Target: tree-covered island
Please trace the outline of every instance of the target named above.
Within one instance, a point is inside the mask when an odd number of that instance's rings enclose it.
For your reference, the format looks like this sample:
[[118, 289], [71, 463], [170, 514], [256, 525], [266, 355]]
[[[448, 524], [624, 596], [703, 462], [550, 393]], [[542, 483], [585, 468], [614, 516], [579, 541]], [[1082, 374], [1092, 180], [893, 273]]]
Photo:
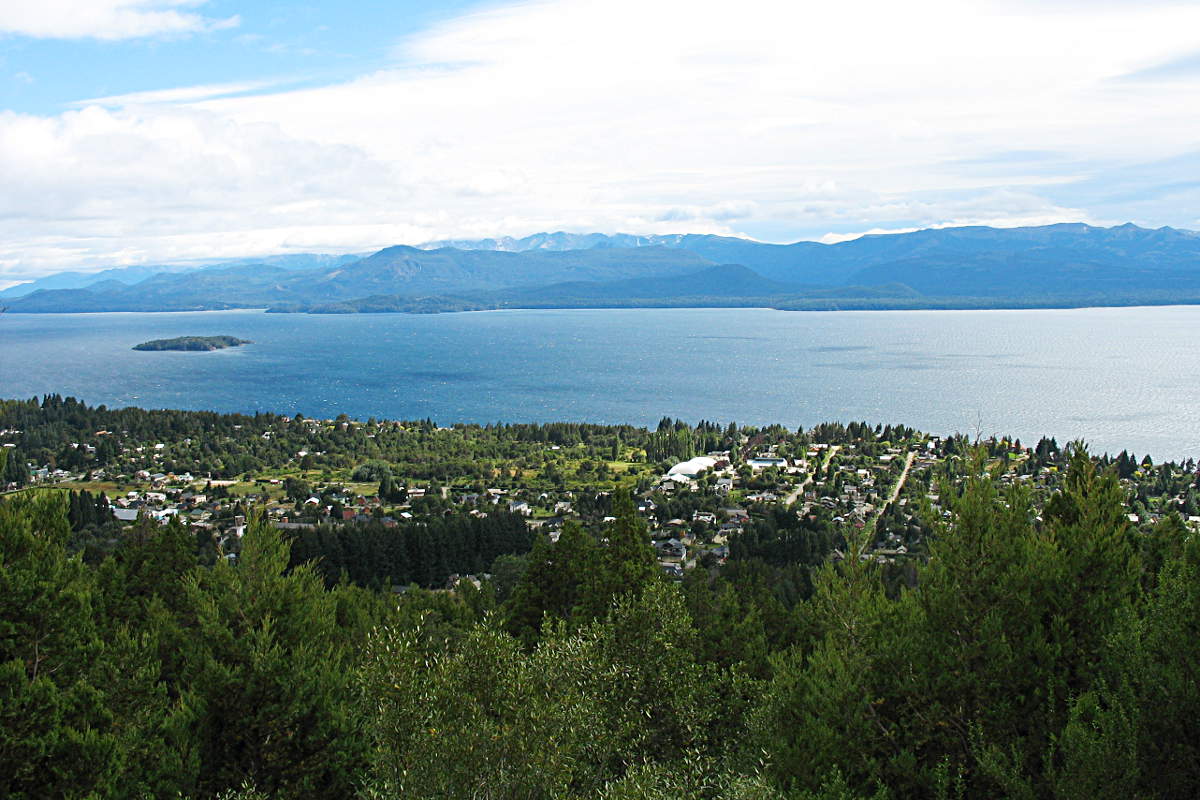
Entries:
[[140, 351], [210, 351], [240, 346], [253, 343], [251, 341], [229, 336], [184, 336], [168, 339], [160, 339], [152, 340], [135, 345], [132, 349]]
[[683, 798], [687, 800], [861, 800], [887, 798], [1188, 798], [1200, 795], [1200, 480], [1196, 462], [1091, 454], [1081, 445], [928, 434], [901, 425], [825, 424], [806, 429], [663, 420], [654, 428], [581, 424], [491, 425], [104, 408], [54, 396], [0, 403], [0, 795], [5, 797], [370, 798]]

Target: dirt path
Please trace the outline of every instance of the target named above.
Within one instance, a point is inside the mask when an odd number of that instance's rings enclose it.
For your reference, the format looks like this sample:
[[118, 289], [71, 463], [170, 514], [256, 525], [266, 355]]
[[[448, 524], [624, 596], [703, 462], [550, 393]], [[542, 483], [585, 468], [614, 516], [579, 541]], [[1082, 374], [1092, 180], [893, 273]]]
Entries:
[[866, 549], [868, 542], [873, 541], [873, 535], [866, 535], [869, 530], [873, 534], [875, 522], [882, 517], [890, 505], [897, 500], [905, 485], [911, 467], [916, 455], [916, 451], [908, 451], [905, 465], [886, 502], [882, 504], [870, 524], [864, 529], [862, 538], [856, 556], [861, 557]]
[[[805, 489], [811, 484], [815, 477], [816, 471], [812, 471], [798, 487], [784, 499], [783, 506], [789, 506], [796, 502]], [[841, 449], [839, 445], [834, 445], [829, 448], [819, 470], [824, 471], [833, 457]]]

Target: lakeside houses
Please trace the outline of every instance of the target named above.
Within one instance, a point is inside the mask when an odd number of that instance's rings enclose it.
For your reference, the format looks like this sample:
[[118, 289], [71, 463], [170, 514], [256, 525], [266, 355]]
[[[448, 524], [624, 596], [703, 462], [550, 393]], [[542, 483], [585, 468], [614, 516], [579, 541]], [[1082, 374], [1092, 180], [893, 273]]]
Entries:
[[[742, 536], [752, 536], [772, 514], [787, 513], [808, 524], [852, 535], [865, 530], [872, 538], [860, 551], [892, 563], [924, 556], [923, 541], [933, 520], [951, 518], [936, 476], [950, 470], [955, 485], [961, 485], [961, 439], [919, 435], [904, 441], [879, 443], [868, 439], [795, 440], [784, 434], [774, 440], [738, 435], [739, 446], [662, 464], [658, 478], [640, 477], [635, 498], [637, 512], [645, 518], [661, 565], [670, 572], [726, 561]], [[391, 528], [457, 512], [481, 520], [498, 511], [524, 517], [529, 528], [554, 539], [564, 524], [572, 520], [594, 530], [613, 518], [605, 513], [608, 490], [589, 491], [580, 479], [531, 485], [529, 477], [539, 475], [537, 466], [499, 470], [502, 480], [495, 485], [450, 474], [435, 482], [415, 476], [399, 476], [389, 497], [331, 480], [313, 483], [304, 497], [287, 498], [290, 475], [311, 473], [299, 463], [329, 452], [328, 432], [366, 430], [364, 422], [304, 419], [303, 426], [320, 444], [296, 448], [287, 468], [245, 473], [242, 477], [216, 477], [173, 459], [193, 439], [131, 441], [128, 431], [96, 430], [93, 439], [67, 442], [72, 459], [95, 460], [103, 444], [112, 463], [81, 471], [53, 463], [27, 464], [31, 485], [87, 489], [91, 482], [121, 490], [106, 489], [114, 522], [132, 526], [142, 517], [164, 524], [174, 517], [230, 548], [245, 531], [247, 513], [259, 511], [282, 530], [295, 531], [321, 523], [353, 525], [378, 521]], [[1121, 486], [1138, 504], [1124, 517], [1133, 528], [1145, 531], [1176, 511], [1190, 529], [1200, 530], [1194, 467], [1153, 465], [1144, 459], [1121, 477]], [[1024, 485], [1041, 498], [1059, 487], [1065, 457], [1054, 447], [1025, 448], [1011, 440], [984, 440], [998, 486]], [[1161, 497], [1146, 492], [1150, 482], [1163, 483], [1165, 475], [1191, 484]], [[264, 446], [276, 446], [282, 435], [275, 428], [247, 433]], [[21, 430], [0, 430], [4, 452], [17, 452]], [[572, 459], [579, 450], [556, 444], [544, 449], [550, 459]], [[397, 429], [398, 423], [377, 423], [366, 437]], [[631, 469], [646, 471], [649, 460], [634, 451]], [[438, 435], [459, 436], [457, 428], [437, 428]]]

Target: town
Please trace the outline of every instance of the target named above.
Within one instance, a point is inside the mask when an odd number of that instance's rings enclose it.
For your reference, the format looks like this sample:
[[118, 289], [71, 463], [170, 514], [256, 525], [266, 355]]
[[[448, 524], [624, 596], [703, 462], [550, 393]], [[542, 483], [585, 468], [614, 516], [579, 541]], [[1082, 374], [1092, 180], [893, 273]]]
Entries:
[[[926, 558], [926, 536], [950, 513], [954, 493], [978, 452], [999, 487], [1023, 486], [1042, 499], [1057, 487], [1067, 450], [1048, 438], [1029, 448], [1011, 439], [929, 435], [901, 426], [824, 424], [808, 430], [662, 421], [654, 431], [623, 426], [437, 426], [430, 421], [404, 422], [278, 416], [95, 410], [69, 399], [50, 397], [27, 403], [7, 402], [0, 431], [6, 491], [51, 486], [72, 492], [73, 524], [86, 557], [97, 558], [118, 545], [122, 528], [143, 520], [184, 524], [211, 557], [236, 558], [250, 515], [259, 514], [297, 540], [298, 555], [329, 556], [321, 542], [299, 547], [302, 532], [332, 526], [407, 529], [449, 519], [519, 518], [529, 535], [516, 537], [517, 556], [540, 534], [555, 542], [566, 523], [575, 522], [603, 538], [613, 491], [631, 491], [662, 571], [679, 580], [688, 569], [716, 569], [733, 558], [812, 567], [828, 559], [869, 559], [905, 574], [905, 562]], [[1122, 454], [1099, 460], [1119, 472], [1132, 527], [1148, 530], [1175, 512], [1192, 528], [1200, 527], [1195, 462], [1157, 465]], [[458, 580], [484, 581], [492, 567], [475, 556], [474, 572], [419, 570], [425, 588], [451, 588]], [[374, 583], [401, 587], [406, 575], [373, 575]], [[106, 427], [83, 426], [89, 416]]]

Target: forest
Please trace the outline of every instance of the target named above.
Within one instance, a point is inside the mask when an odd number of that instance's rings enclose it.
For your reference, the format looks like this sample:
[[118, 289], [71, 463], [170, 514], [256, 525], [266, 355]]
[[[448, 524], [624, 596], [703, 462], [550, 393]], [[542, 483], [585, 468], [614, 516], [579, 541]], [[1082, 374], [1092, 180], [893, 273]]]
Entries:
[[[938, 494], [943, 513], [920, 509], [921, 554], [897, 566], [851, 555], [870, 531], [762, 512], [733, 545], [729, 562], [704, 564], [671, 581], [659, 568], [635, 487], [615, 488], [595, 517], [567, 521], [554, 539], [500, 509], [480, 518], [445, 509], [392, 527], [373, 522], [279, 530], [251, 505], [237, 553], [216, 549], [175, 517], [162, 524], [143, 516], [119, 529], [111, 550], [81, 551], [77, 538], [107, 514], [107, 498], [56, 488], [23, 487], [0, 498], [0, 792], [4, 797], [385, 798], [1188, 798], [1200, 795], [1200, 543], [1190, 522], [1170, 508], [1152, 525], [1133, 523], [1131, 511], [1158, 507], [1154, 484], [1173, 496], [1195, 480], [1129, 457], [1102, 458], [1046, 440], [1035, 449], [1030, 466], [1052, 464], [1060, 477], [1047, 492], [1002, 479], [1004, 452], [981, 443], [944, 462], [919, 491]], [[22, 452], [59, 453], [53, 430], [92, 427], [99, 411], [52, 401], [40, 422], [26, 404], [9, 405], [7, 420], [26, 415]], [[622, 431], [620, 446], [725, 437], [726, 427]], [[189, 412], [161, 412], [182, 438], [205, 436]], [[613, 447], [614, 431], [577, 425], [602, 447]], [[683, 513], [692, 498], [666, 497], [657, 514]], [[254, 423], [213, 415], [206, 423], [221, 430]], [[150, 412], [125, 411], [128, 431]], [[845, 427], [805, 434], [845, 439]], [[469, 572], [481, 579], [445, 582], [446, 574]]]

